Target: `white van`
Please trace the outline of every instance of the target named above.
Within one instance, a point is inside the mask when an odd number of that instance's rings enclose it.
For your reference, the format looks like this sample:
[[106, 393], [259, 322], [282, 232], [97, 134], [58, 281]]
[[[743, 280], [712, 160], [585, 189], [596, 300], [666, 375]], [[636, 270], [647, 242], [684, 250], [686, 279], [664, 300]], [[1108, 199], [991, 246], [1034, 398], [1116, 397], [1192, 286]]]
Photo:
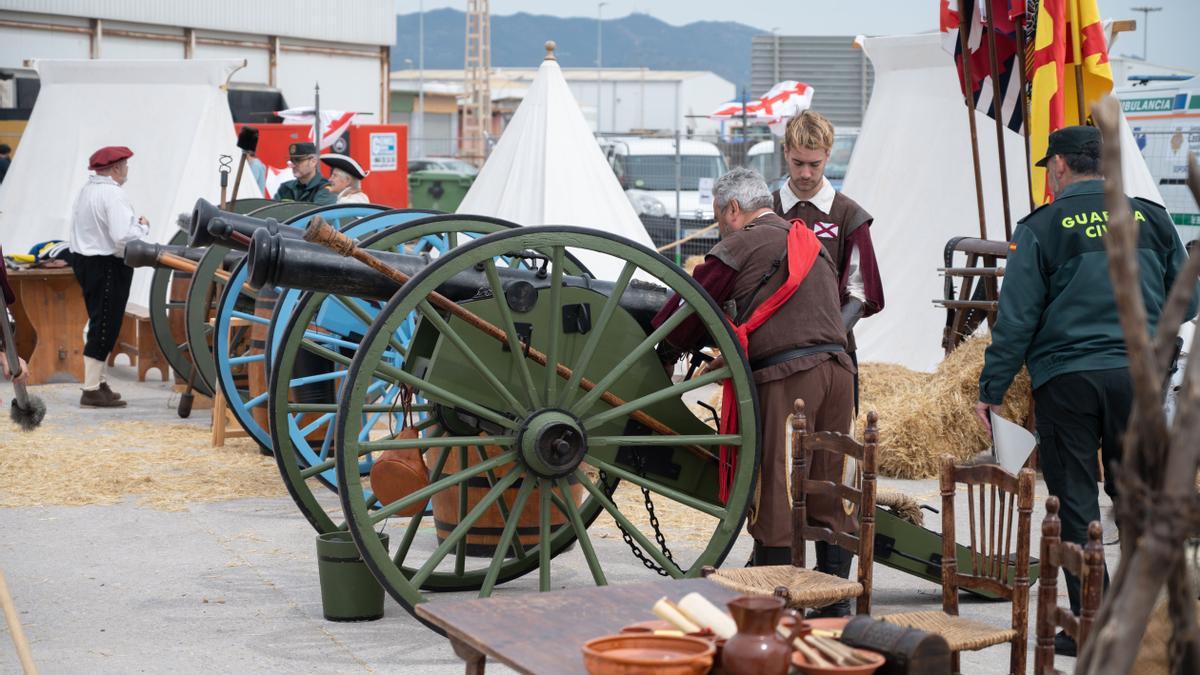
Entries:
[[[676, 141], [671, 138], [618, 137], [601, 139], [601, 145], [619, 181], [655, 244], [663, 245], [676, 240]], [[700, 188], [701, 179], [715, 180], [727, 171], [726, 162], [715, 143], [682, 138], [679, 150], [679, 184], [678, 199], [681, 233], [683, 237], [715, 222], [710, 191], [702, 196]], [[698, 238], [709, 240], [701, 246], [706, 251], [717, 237], [715, 229]]]

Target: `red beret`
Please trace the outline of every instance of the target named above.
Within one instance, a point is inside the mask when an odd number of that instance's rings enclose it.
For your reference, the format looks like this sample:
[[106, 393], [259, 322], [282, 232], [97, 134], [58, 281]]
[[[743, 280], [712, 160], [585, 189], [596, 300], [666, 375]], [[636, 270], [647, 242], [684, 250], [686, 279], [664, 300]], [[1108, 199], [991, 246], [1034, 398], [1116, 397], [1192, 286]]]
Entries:
[[89, 159], [89, 170], [98, 170], [106, 168], [120, 161], [133, 156], [133, 152], [128, 147], [120, 146], [108, 146], [100, 149], [93, 153]]

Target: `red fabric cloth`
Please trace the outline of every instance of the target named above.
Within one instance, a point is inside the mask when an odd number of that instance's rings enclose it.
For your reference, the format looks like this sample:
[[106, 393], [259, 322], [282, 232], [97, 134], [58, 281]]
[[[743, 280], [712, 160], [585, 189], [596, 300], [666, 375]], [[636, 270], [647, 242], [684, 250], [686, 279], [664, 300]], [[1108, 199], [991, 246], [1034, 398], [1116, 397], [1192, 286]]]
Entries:
[[846, 291], [849, 274], [849, 257], [854, 249], [858, 250], [858, 268], [863, 284], [863, 288], [866, 299], [863, 317], [868, 317], [882, 310], [884, 306], [884, 295], [877, 261], [874, 251], [869, 229], [869, 221], [857, 228], [846, 237], [845, 260], [841, 261], [840, 269], [842, 270], [839, 285], [842, 295], [842, 305], [850, 299]]
[[122, 146], [106, 146], [96, 151], [90, 156], [89, 161], [88, 169], [93, 171], [103, 169], [125, 159], [132, 157], [134, 153], [128, 147]]
[[[810, 271], [823, 245], [801, 219], [795, 219], [792, 223], [787, 242], [788, 277], [784, 284], [762, 303], [757, 306], [745, 322], [734, 327], [737, 338], [743, 349], [748, 349], [750, 334], [763, 325], [795, 292]], [[728, 501], [729, 492], [736, 467], [736, 448], [721, 445], [719, 452], [719, 498], [723, 504]], [[726, 379], [723, 384], [722, 410], [719, 434], [737, 433], [739, 426], [735, 396], [731, 379]]]

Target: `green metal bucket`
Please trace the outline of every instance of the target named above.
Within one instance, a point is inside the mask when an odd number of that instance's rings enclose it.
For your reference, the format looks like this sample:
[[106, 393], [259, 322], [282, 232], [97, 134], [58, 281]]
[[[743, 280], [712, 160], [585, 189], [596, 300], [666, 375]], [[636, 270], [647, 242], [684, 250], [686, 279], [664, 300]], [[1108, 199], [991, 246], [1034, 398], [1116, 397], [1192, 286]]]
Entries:
[[[340, 531], [317, 535], [316, 541], [323, 612], [326, 620], [344, 622], [377, 620], [384, 616], [384, 591], [364, 562], [349, 532]], [[378, 537], [386, 550], [390, 539], [387, 534], [382, 534]]]

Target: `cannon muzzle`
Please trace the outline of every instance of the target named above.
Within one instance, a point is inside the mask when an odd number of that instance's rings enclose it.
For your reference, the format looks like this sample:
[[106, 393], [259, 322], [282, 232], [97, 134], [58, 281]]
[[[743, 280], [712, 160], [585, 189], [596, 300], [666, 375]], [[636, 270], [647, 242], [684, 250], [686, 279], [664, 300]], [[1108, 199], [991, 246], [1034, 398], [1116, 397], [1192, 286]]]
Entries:
[[[340, 255], [323, 246], [282, 236], [261, 229], [253, 234], [248, 254], [247, 286], [257, 289], [267, 285], [387, 301], [400, 287], [395, 281], [355, 259]], [[621, 297], [621, 306], [645, 327], [670, 297], [669, 289], [638, 281], [628, 286]], [[479, 270], [461, 271], [436, 290], [456, 303], [479, 297], [480, 290], [489, 286], [485, 272]], [[411, 278], [432, 262], [428, 256], [366, 250], [371, 256]], [[549, 275], [530, 269], [502, 268], [498, 271], [506, 293], [516, 284], [526, 284], [536, 291], [550, 286]], [[564, 286], [592, 289], [604, 295], [611, 294], [615, 283], [586, 277], [566, 275], [563, 279]]]
[[[163, 255], [172, 256], [194, 262], [198, 262], [208, 250], [206, 248], [177, 245], [166, 245], [137, 240], [127, 243], [125, 247], [124, 260], [126, 265], [134, 268], [141, 267], [171, 267], [162, 263]], [[226, 270], [230, 269], [244, 258], [245, 253], [238, 251], [231, 251], [223, 259], [222, 267]]]
[[[262, 219], [220, 210], [218, 207], [203, 199], [198, 199], [192, 213], [189, 246], [200, 247], [216, 244], [245, 251], [246, 246], [232, 239], [232, 232], [236, 232], [248, 238], [256, 231], [263, 228], [286, 237], [302, 238], [302, 230], [282, 225], [272, 218]], [[219, 221], [221, 224], [216, 226], [215, 231], [213, 225]]]

